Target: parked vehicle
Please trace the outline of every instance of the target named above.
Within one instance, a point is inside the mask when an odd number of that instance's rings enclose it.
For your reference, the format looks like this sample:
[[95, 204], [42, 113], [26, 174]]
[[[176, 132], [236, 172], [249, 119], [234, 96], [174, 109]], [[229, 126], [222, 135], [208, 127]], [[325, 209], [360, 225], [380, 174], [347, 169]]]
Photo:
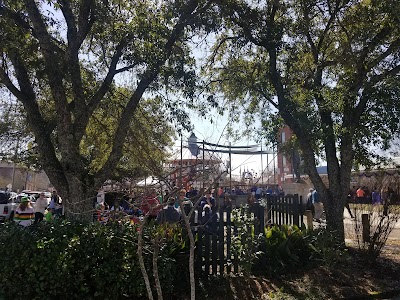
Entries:
[[[23, 190], [21, 193], [22, 194], [26, 194], [32, 196], [34, 196], [35, 200], [38, 199], [42, 191]], [[48, 199], [48, 203], [50, 203], [51, 197], [51, 192], [44, 192], [42, 193], [45, 193], [45, 197]]]
[[6, 191], [0, 190], [0, 204], [5, 204], [7, 203], [9, 198], [10, 198], [10, 193]]
[[31, 194], [31, 195], [23, 193], [19, 194], [13, 193], [8, 193], [4, 191], [0, 191], [1, 196], [0, 197], [0, 222], [3, 222], [8, 220], [12, 221], [13, 220], [15, 211], [21, 201], [22, 196], [23, 197], [28, 197], [31, 202], [33, 207], [36, 200], [35, 196]]

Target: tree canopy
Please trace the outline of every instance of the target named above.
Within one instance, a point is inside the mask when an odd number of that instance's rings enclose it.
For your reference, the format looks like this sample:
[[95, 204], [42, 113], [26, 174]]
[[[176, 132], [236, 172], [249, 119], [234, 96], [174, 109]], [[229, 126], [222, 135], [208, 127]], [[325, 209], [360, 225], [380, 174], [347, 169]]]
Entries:
[[[218, 2], [222, 12], [223, 22], [205, 73], [213, 84], [214, 91], [222, 94], [236, 112], [241, 107], [245, 115], [261, 120], [263, 133], [274, 132], [271, 136], [276, 136], [276, 127], [285, 123], [292, 129], [299, 145], [306, 170], [323, 199], [327, 215], [328, 227], [338, 233], [338, 237], [344, 241], [343, 220], [343, 205], [349, 190], [351, 169], [355, 163], [371, 164], [373, 157], [377, 155], [375, 150], [387, 148], [393, 136], [399, 129], [400, 92], [399, 87], [400, 55], [400, 3], [396, 1], [307, 0], [295, 1], [257, 1], [223, 0]], [[316, 169], [316, 158], [319, 154], [327, 161], [329, 186], [324, 185]]]
[[[124, 147], [133, 140], [138, 144], [146, 138], [146, 133], [151, 129], [153, 142], [160, 138], [160, 145], [165, 144], [165, 137], [161, 138], [163, 122], [151, 121], [142, 113], [151, 107], [158, 106], [157, 102], [140, 105], [145, 93], [155, 101], [158, 90], [173, 91], [178, 89], [186, 96], [192, 95], [194, 86], [194, 61], [189, 52], [188, 42], [196, 30], [207, 30], [210, 26], [203, 17], [210, 8], [210, 3], [201, 1], [116, 1], [79, 0], [71, 1], [59, 0], [49, 1], [20, 0], [16, 1], [2, 1], [0, 5], [0, 35], [1, 51], [0, 84], [10, 92], [24, 108], [26, 122], [35, 139], [40, 163], [55, 187], [63, 197], [67, 212], [88, 211], [92, 201], [87, 200], [114, 172], [116, 167], [124, 165]], [[102, 118], [111, 107], [118, 118]], [[124, 91], [118, 89], [122, 81], [126, 82]], [[137, 126], [144, 124], [144, 128], [139, 135]], [[93, 140], [97, 139], [96, 149], [91, 147]], [[173, 102], [169, 102], [163, 106], [173, 108]], [[107, 133], [100, 128], [106, 125]], [[92, 156], [95, 152], [104, 157]], [[165, 121], [171, 120], [167, 113]], [[97, 118], [101, 118], [103, 123], [99, 124]], [[125, 97], [119, 97], [117, 93], [122, 93]]]

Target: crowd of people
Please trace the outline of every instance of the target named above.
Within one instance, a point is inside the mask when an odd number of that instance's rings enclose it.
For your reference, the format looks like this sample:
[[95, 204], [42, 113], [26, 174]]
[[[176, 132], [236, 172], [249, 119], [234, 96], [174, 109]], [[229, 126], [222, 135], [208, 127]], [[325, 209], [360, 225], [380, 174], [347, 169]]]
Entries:
[[[232, 195], [248, 195], [247, 204], [252, 205], [267, 195], [285, 195], [281, 186], [277, 185], [275, 186], [254, 186], [244, 191], [237, 186], [233, 189], [221, 187], [212, 190], [210, 189], [200, 194], [196, 188], [182, 189], [175, 188], [170, 191], [166, 190], [162, 193], [153, 188], [141, 193], [134, 194], [133, 192], [117, 195], [113, 199], [97, 198], [95, 205], [96, 210], [94, 215], [94, 219], [102, 223], [117, 220], [128, 220], [133, 223], [138, 223], [146, 216], [147, 219], [153, 219], [159, 223], [163, 223], [167, 222], [172, 223], [182, 221], [182, 210], [183, 208], [187, 216], [196, 203], [200, 209], [199, 221], [203, 222], [213, 214], [209, 214], [217, 204], [217, 198], [223, 208], [232, 207]], [[196, 214], [191, 214], [191, 223]], [[111, 194], [109, 192], [106, 196]]]
[[[361, 186], [357, 187], [353, 186], [353, 188], [348, 192], [347, 199], [345, 206], [351, 218], [355, 218], [350, 208], [350, 203], [361, 204], [383, 205], [387, 208], [388, 204], [393, 204], [397, 202], [398, 198], [394, 190], [390, 187], [379, 189], [375, 187], [371, 190], [366, 186]], [[311, 210], [315, 221], [317, 222], [321, 222], [321, 218], [324, 211], [323, 204], [319, 197], [318, 192], [314, 188], [310, 188], [307, 198], [306, 209]]]
[[[119, 220], [128, 220], [133, 223], [139, 223], [145, 217], [150, 220], [154, 220], [158, 223], [173, 223], [182, 221], [182, 209], [184, 209], [187, 216], [196, 202], [203, 212], [209, 212], [216, 205], [216, 201], [211, 191], [206, 191], [203, 197], [199, 198], [190, 198], [190, 191], [186, 191], [185, 189], [175, 190], [171, 192], [165, 191], [164, 195], [158, 194], [155, 189], [150, 189], [148, 192], [137, 195], [131, 192], [129, 196], [119, 196], [112, 200], [96, 203], [96, 211], [94, 215], [94, 219], [102, 223], [106, 223], [110, 221]], [[231, 202], [226, 194], [223, 204], [229, 206]], [[195, 217], [192, 213], [190, 222]]]
[[[219, 188], [215, 190], [209, 190], [205, 191], [204, 196], [197, 198], [198, 191], [192, 188], [188, 190], [182, 189], [176, 189], [172, 191], [165, 190], [163, 194], [157, 193], [156, 189], [149, 189], [147, 192], [136, 195], [132, 193], [107, 201], [104, 199], [95, 201], [95, 207], [94, 220], [104, 223], [113, 220], [129, 219], [133, 223], [137, 223], [146, 216], [147, 218], [152, 219], [159, 223], [172, 222], [179, 222], [182, 218], [182, 207], [187, 215], [193, 207], [194, 203], [199, 203], [203, 216], [213, 209], [216, 205], [216, 200], [214, 196], [223, 199], [222, 206], [227, 207], [232, 206], [231, 194], [242, 195], [247, 193], [247, 204], [252, 205], [267, 195], [275, 195], [284, 196], [283, 188], [277, 185], [275, 186], [254, 186], [245, 192], [237, 187], [231, 190], [227, 188]], [[49, 222], [62, 216], [63, 212], [62, 198], [54, 190], [49, 204], [44, 192], [40, 193], [33, 206], [28, 197], [22, 197], [20, 203], [15, 212], [14, 221], [22, 226], [28, 226], [32, 224], [37, 224], [45, 220]], [[376, 205], [393, 202], [396, 197], [394, 191], [390, 187], [379, 191], [375, 187], [371, 191], [366, 187], [353, 188], [349, 192], [346, 207], [351, 217], [353, 216], [348, 203], [358, 203], [363, 204], [368, 203]], [[307, 208], [312, 210], [315, 221], [320, 222], [324, 210], [322, 202], [316, 190], [311, 188], [307, 197]]]
[[14, 215], [14, 222], [22, 226], [27, 227], [34, 224], [37, 224], [45, 220], [48, 222], [53, 222], [54, 218], [58, 218], [62, 217], [63, 211], [62, 199], [57, 193], [56, 191], [53, 191], [52, 196], [49, 203], [46, 197], [45, 192], [41, 192], [36, 200], [33, 206], [30, 199], [28, 196], [21, 196], [20, 203], [16, 209]]
[[393, 203], [398, 200], [395, 192], [390, 186], [385, 188], [379, 189], [375, 187], [370, 190], [367, 186], [361, 186], [357, 187], [353, 186], [350, 190], [348, 194], [348, 198], [350, 203], [367, 204], [372, 204], [376, 205]]

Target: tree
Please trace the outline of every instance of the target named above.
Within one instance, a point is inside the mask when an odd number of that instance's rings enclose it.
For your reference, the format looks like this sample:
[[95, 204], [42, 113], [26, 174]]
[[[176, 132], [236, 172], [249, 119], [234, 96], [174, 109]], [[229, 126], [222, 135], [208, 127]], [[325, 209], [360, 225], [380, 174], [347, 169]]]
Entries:
[[[189, 55], [187, 43], [193, 30], [201, 27], [203, 15], [210, 6], [208, 2], [198, 1], [144, 1], [99, 1], [93, 0], [57, 1], [12, 0], [0, 2], [0, 33], [1, 53], [0, 82], [23, 106], [28, 126], [35, 139], [41, 165], [52, 183], [63, 197], [67, 213], [79, 216], [79, 212], [91, 212], [91, 197], [121, 162], [124, 147], [132, 120], [136, 120], [135, 113], [146, 91], [155, 93], [163, 85], [169, 90], [178, 88], [189, 94], [194, 81], [193, 62]], [[92, 125], [97, 114], [114, 96], [114, 86], [122, 81], [124, 74], [129, 74], [129, 85], [130, 93], [128, 99], [120, 109], [115, 129], [109, 139], [110, 143], [104, 159], [95, 163], [88, 154], [88, 141], [95, 135], [101, 136], [100, 128]], [[88, 129], [96, 129], [91, 134]]]
[[[166, 148], [172, 145], [173, 129], [171, 125], [165, 117], [168, 113], [161, 105], [160, 99], [145, 99], [140, 104], [134, 115], [134, 119], [130, 125], [120, 161], [111, 174], [109, 179], [119, 181], [132, 181], [136, 179], [146, 177], [152, 174], [160, 174], [162, 167], [162, 162], [166, 160], [167, 153]], [[129, 92], [120, 88], [113, 92], [113, 97], [109, 98], [107, 103], [100, 106], [93, 116], [89, 124], [85, 138], [82, 142], [81, 153], [88, 163], [88, 168], [93, 172], [97, 171], [105, 161], [111, 149], [113, 134], [115, 130], [121, 109], [127, 100]], [[13, 161], [34, 169], [41, 169], [37, 146], [34, 141], [34, 137], [24, 121], [23, 110], [18, 108], [18, 106], [7, 101], [3, 106], [0, 115], [0, 138], [2, 146], [0, 156], [2, 160]]]
[[[160, 174], [162, 171], [162, 162], [166, 160], [167, 153], [166, 148], [172, 145], [172, 138], [174, 134], [172, 126], [165, 117], [168, 113], [166, 109], [162, 107], [162, 103], [158, 97], [154, 99], [143, 99], [134, 114], [134, 117], [128, 129], [126, 140], [123, 146], [123, 152], [119, 162], [108, 179], [118, 180], [116, 181], [129, 180], [146, 177], [152, 174]], [[112, 141], [121, 112], [129, 98], [129, 90], [120, 88], [113, 92], [113, 97], [104, 105], [100, 105], [99, 109], [95, 112], [91, 121], [88, 125], [87, 133], [84, 140], [82, 141], [81, 152], [90, 164], [91, 172], [96, 172], [105, 162], [111, 150]]]
[[[300, 148], [305, 169], [322, 198], [325, 206], [328, 229], [335, 232], [340, 241], [344, 241], [343, 210], [350, 184], [351, 171], [354, 164], [370, 165], [377, 154], [376, 149], [386, 149], [390, 143], [392, 135], [399, 130], [400, 91], [399, 86], [400, 56], [400, 23], [399, 19], [400, 5], [398, 1], [305, 0], [297, 1], [274, 0], [261, 2], [221, 0], [219, 4], [224, 18], [224, 31], [219, 33], [206, 71], [218, 92], [222, 92], [236, 110], [242, 105], [244, 113], [257, 113], [263, 125], [264, 134], [285, 123], [293, 130]], [[327, 161], [329, 186], [324, 184], [315, 168], [318, 155]]]

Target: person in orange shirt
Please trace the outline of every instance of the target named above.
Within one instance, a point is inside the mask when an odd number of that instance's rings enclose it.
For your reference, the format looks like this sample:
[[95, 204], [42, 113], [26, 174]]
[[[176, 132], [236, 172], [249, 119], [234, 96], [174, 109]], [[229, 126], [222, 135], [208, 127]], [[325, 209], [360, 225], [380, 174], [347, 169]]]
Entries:
[[356, 192], [356, 197], [357, 203], [364, 203], [365, 199], [365, 191], [361, 188], [363, 187], [359, 187]]

